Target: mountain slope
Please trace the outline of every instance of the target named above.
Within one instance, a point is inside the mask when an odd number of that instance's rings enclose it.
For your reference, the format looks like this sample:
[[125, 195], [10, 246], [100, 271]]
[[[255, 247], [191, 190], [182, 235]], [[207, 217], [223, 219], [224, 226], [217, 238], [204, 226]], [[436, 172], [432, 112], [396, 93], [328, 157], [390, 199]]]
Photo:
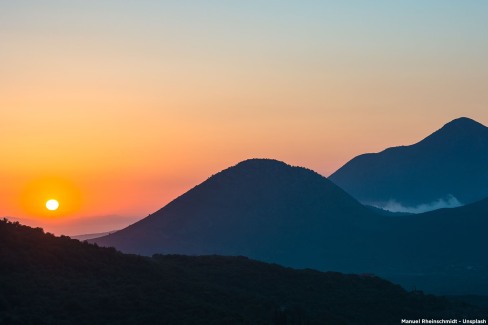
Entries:
[[485, 234], [488, 227], [488, 198], [462, 207], [447, 209], [441, 209], [421, 214], [391, 218], [391, 231], [383, 233], [382, 241], [388, 244], [384, 247], [379, 247], [378, 251], [384, 257], [384, 262], [378, 274], [407, 288], [420, 288], [429, 292], [448, 294], [463, 294], [470, 293], [484, 295], [488, 289], [488, 257], [484, 250], [488, 245], [488, 238]]
[[256, 324], [395, 324], [403, 318], [476, 318], [488, 317], [487, 310], [418, 293], [408, 293], [399, 287], [376, 277], [325, 273], [309, 270], [294, 270], [250, 260], [243, 257], [230, 257], [208, 256], [194, 257], [157, 255], [152, 258], [121, 254], [112, 249], [98, 247], [64, 237], [56, 237], [19, 224], [0, 220], [0, 322], [7, 324]]
[[111, 235], [92, 240], [100, 245], [116, 247], [124, 251], [149, 255], [156, 253], [243, 255], [262, 260], [298, 267], [306, 267], [317, 264], [318, 257], [323, 268], [334, 270], [338, 268], [345, 270], [351, 262], [349, 255], [370, 238], [363, 236], [367, 228], [369, 234], [382, 231], [381, 217], [364, 207], [327, 179], [312, 171], [298, 167], [292, 167], [276, 160], [254, 159], [242, 162], [213, 176], [155, 213], [132, 225]]
[[465, 117], [454, 120], [420, 142], [413, 145], [389, 148], [379, 153], [365, 154], [354, 158], [328, 178], [361, 202], [402, 212], [420, 212], [448, 205], [452, 206], [470, 203], [480, 200], [488, 196], [488, 127]]

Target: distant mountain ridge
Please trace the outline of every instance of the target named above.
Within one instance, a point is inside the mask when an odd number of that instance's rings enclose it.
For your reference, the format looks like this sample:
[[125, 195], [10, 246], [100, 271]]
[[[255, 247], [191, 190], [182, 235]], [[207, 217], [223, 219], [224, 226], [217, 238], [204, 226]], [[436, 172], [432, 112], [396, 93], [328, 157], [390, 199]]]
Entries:
[[354, 158], [328, 178], [363, 203], [400, 212], [421, 212], [436, 209], [442, 207], [453, 207], [478, 201], [488, 196], [488, 128], [481, 124], [471, 119], [463, 117], [449, 122], [440, 129], [416, 144], [390, 148], [378, 153], [363, 154]]
[[79, 235], [69, 236], [70, 238], [75, 239], [81, 241], [97, 238], [108, 235], [112, 233], [114, 233], [118, 230], [114, 230], [116, 231], [112, 231], [100, 233], [85, 234]]

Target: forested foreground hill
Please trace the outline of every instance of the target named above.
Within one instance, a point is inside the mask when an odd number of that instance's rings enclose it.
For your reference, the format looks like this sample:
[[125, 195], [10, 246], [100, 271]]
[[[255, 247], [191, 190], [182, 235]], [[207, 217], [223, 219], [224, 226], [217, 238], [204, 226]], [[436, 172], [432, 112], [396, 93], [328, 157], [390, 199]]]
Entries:
[[478, 308], [419, 293], [409, 293], [397, 286], [373, 276], [347, 275], [336, 273], [324, 273], [311, 270], [296, 270], [250, 260], [244, 257], [231, 257], [209, 256], [193, 257], [176, 255], [145, 257], [123, 254], [110, 248], [102, 248], [65, 237], [56, 237], [43, 231], [3, 220], [0, 225], [0, 323], [15, 324], [69, 323], [94, 324], [128, 323], [161, 324], [397, 324], [401, 318], [415, 318], [486, 317], [488, 312]]

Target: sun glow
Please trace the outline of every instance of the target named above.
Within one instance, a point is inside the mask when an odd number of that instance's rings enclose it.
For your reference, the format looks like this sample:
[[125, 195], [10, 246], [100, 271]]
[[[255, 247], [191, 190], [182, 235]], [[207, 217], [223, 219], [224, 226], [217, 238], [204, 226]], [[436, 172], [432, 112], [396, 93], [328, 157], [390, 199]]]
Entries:
[[[45, 220], [64, 219], [71, 217], [78, 216], [83, 205], [83, 197], [79, 187], [80, 182], [66, 177], [48, 177], [31, 178], [21, 185], [18, 196], [19, 200], [18, 203], [22, 210], [16, 215], [24, 216], [34, 220]], [[49, 202], [53, 199], [57, 204]]]
[[51, 199], [46, 202], [46, 208], [51, 211], [53, 211], [57, 210], [59, 206], [59, 202], [58, 201], [54, 199]]

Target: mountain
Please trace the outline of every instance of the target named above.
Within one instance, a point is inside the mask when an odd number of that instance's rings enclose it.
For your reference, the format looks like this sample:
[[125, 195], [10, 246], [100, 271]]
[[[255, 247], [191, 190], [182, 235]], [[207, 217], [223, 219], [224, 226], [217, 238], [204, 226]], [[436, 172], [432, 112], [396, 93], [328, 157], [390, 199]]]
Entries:
[[394, 324], [403, 319], [434, 318], [487, 318], [487, 309], [416, 292], [410, 292], [379, 278], [368, 275], [348, 275], [307, 270], [296, 270], [259, 262], [242, 257], [156, 255], [152, 258], [122, 254], [112, 249], [95, 246], [65, 237], [56, 237], [41, 230], [2, 220], [0, 227], [0, 323], [5, 324], [375, 324]]
[[252, 159], [240, 163], [213, 176], [153, 214], [132, 225], [113, 234], [92, 240], [100, 245], [115, 247], [125, 252], [150, 255], [155, 253], [201, 255], [211, 254], [228, 255], [242, 255], [265, 261], [298, 267], [316, 266], [319, 258], [321, 267], [332, 270], [337, 269], [353, 271], [357, 260], [351, 261], [350, 256], [370, 238], [363, 235], [382, 231], [381, 218], [359, 203], [323, 176], [304, 168], [291, 166], [275, 160], [261, 159]]
[[325, 271], [336, 271], [352, 273], [373, 273], [400, 284], [409, 289], [415, 288], [438, 294], [484, 294], [488, 289], [488, 257], [485, 253], [488, 240], [482, 233], [488, 226], [488, 200], [452, 209], [445, 209], [417, 215], [400, 214], [392, 215], [362, 205], [327, 179], [308, 169], [290, 166], [275, 160], [253, 159], [242, 162], [211, 177], [153, 214], [118, 232], [91, 241], [103, 246], [112, 246], [125, 252], [149, 255], [157, 253], [199, 255], [217, 254], [222, 255], [241, 255], [260, 260], [297, 268], [313, 268]]
[[459, 118], [447, 124], [437, 131], [414, 145], [389, 148], [379, 153], [373, 153], [361, 155], [354, 158], [328, 178], [361, 202], [398, 212], [422, 212], [442, 207], [452, 207], [470, 203], [480, 200], [488, 196], [488, 127], [468, 118]]

